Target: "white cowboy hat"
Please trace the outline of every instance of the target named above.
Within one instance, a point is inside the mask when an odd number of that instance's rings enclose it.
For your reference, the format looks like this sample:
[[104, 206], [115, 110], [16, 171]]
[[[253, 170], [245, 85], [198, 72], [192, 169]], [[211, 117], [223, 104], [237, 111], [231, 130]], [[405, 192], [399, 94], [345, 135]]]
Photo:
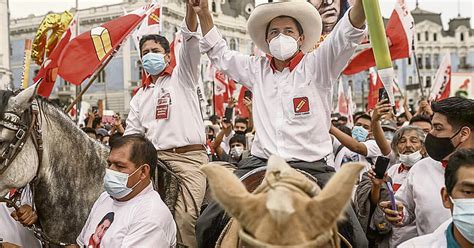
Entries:
[[270, 54], [269, 46], [266, 40], [266, 29], [271, 20], [279, 16], [289, 16], [294, 18], [301, 24], [305, 39], [300, 49], [305, 53], [311, 51], [319, 40], [322, 32], [322, 21], [318, 11], [312, 4], [304, 0], [281, 0], [278, 2], [267, 3], [259, 5], [255, 8], [248, 19], [247, 26], [248, 31], [251, 38], [258, 48], [267, 54]]

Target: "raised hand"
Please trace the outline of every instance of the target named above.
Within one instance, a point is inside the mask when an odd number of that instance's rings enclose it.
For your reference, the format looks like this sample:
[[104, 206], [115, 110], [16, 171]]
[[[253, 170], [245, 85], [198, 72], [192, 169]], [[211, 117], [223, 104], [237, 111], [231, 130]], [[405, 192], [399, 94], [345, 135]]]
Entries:
[[397, 211], [391, 209], [391, 202], [389, 201], [384, 201], [379, 203], [379, 205], [382, 209], [385, 214], [385, 216], [386, 220], [390, 222], [393, 225], [398, 227], [403, 226], [403, 211], [404, 207], [402, 203], [396, 201]]
[[201, 13], [209, 10], [208, 5], [208, 1], [206, 0], [188, 0], [188, 4], [191, 5], [194, 10], [197, 14], [199, 14]]
[[383, 100], [382, 102], [378, 102], [375, 107], [372, 114], [372, 121], [378, 121], [383, 117], [389, 114], [391, 109], [392, 109], [391, 105], [388, 102], [388, 100]]

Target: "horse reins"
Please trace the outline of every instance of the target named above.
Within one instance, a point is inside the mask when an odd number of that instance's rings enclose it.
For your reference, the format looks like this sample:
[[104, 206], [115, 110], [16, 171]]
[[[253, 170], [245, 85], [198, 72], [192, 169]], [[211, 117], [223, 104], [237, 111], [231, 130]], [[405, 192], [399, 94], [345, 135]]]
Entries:
[[[21, 123], [21, 117], [15, 113], [9, 112], [4, 113], [3, 119], [0, 119], [0, 125], [8, 129], [16, 132], [14, 139], [10, 141], [10, 143], [6, 149], [0, 154], [0, 175], [4, 173], [21, 151], [30, 136], [31, 136], [38, 156], [38, 166], [36, 174], [38, 174], [39, 168], [41, 167], [43, 154], [43, 143], [41, 126], [40, 122], [38, 102], [35, 98], [30, 106], [31, 116], [31, 123]], [[40, 227], [40, 225], [33, 224], [32, 226], [27, 228], [32, 231], [36, 238], [46, 247], [53, 245], [58, 246], [66, 246], [71, 244], [55, 240], [49, 237]], [[8, 207], [13, 207], [17, 212], [21, 205], [20, 201], [23, 189], [21, 188], [16, 190], [12, 197], [8, 199], [0, 196], [0, 202], [5, 202]], [[31, 186], [33, 187], [36, 176], [31, 183], [30, 181]], [[34, 195], [34, 191], [32, 188], [31, 190]]]

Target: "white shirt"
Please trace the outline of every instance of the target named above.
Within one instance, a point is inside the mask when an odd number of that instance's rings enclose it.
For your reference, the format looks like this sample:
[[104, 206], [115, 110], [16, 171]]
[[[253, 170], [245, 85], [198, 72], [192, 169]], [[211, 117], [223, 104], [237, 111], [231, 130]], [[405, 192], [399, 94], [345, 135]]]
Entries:
[[346, 147], [343, 147], [336, 155], [335, 160], [334, 167], [336, 171], [340, 169], [343, 163], [350, 162], [360, 162], [365, 165], [364, 170], [360, 173], [362, 174], [370, 169], [372, 164], [366, 159], [372, 160], [373, 165], [374, 164], [378, 156], [382, 156], [382, 153], [375, 140], [368, 140], [360, 143], [365, 144], [367, 151], [367, 155], [365, 156], [361, 155], [350, 150]]
[[424, 247], [429, 248], [440, 247], [447, 247], [447, 243], [446, 232], [449, 226], [452, 222], [452, 218], [450, 218], [443, 223], [432, 233], [417, 237], [409, 240], [405, 242], [398, 246], [400, 248], [413, 248]]
[[[392, 232], [390, 240], [390, 247], [397, 247], [401, 243], [414, 237], [418, 236], [417, 230], [415, 221], [403, 227], [392, 227]], [[410, 168], [403, 166], [399, 163], [392, 166], [387, 170], [387, 174], [392, 180], [392, 184], [395, 194], [401, 186], [405, 183]]]
[[[40, 243], [35, 237], [33, 233], [11, 217], [11, 213], [15, 210], [12, 208], [8, 208], [5, 203], [1, 202], [0, 205], [0, 238], [5, 242], [11, 243], [23, 247], [30, 247], [34, 248], [37, 247], [41, 247]], [[24, 189], [20, 200], [22, 205], [26, 204], [31, 205], [32, 203], [32, 195], [29, 187], [27, 185]]]
[[445, 170], [441, 163], [430, 158], [425, 158], [414, 164], [408, 173], [405, 183], [400, 187], [395, 195], [397, 201], [400, 201], [404, 206], [404, 223], [408, 224], [414, 221], [416, 222], [417, 231], [419, 235], [427, 234], [432, 232], [440, 226], [444, 222], [451, 217], [450, 211], [443, 206], [440, 192], [444, 184], [444, 174]]
[[280, 72], [272, 69], [270, 61], [267, 57], [248, 56], [229, 49], [215, 26], [201, 39], [201, 51], [207, 54], [214, 66], [234, 80], [244, 85], [253, 92], [253, 117], [256, 135], [252, 145], [252, 155], [263, 158], [269, 158], [273, 153], [289, 161], [299, 160], [310, 162], [320, 160], [332, 152], [329, 132], [330, 124], [330, 115], [332, 107], [332, 86], [346, 65], [353, 52], [364, 36], [365, 32], [352, 26], [347, 13], [336, 26], [332, 33], [315, 51], [305, 54], [299, 62], [295, 60], [298, 56], [293, 59], [294, 64]]
[[[145, 189], [136, 196], [128, 201], [120, 202], [115, 200], [106, 192], [102, 193], [93, 206], [85, 225], [77, 239], [77, 243], [82, 247], [89, 244], [93, 234], [100, 231], [105, 223], [108, 227], [100, 242], [100, 247], [106, 248], [111, 247], [115, 248], [122, 247], [158, 247], [162, 248], [175, 247], [176, 243], [176, 226], [170, 211], [161, 199], [159, 195], [153, 188], [151, 183]], [[104, 221], [101, 223], [105, 216], [113, 212], [113, 221]]]
[[[163, 150], [197, 144], [205, 144], [206, 140], [205, 133], [205, 128], [201, 112], [199, 100], [197, 92], [200, 56], [199, 47], [199, 42], [200, 34], [189, 31], [184, 23], [181, 32], [183, 36], [183, 41], [179, 55], [177, 64], [170, 76], [165, 76], [159, 77], [157, 81], [148, 88], [141, 88], [133, 98], [130, 103], [130, 111], [127, 120], [127, 126], [124, 135], [139, 133], [144, 134], [154, 145], [157, 150]], [[169, 115], [169, 119], [157, 119], [156, 116], [158, 99], [163, 97], [169, 93], [170, 98]]]

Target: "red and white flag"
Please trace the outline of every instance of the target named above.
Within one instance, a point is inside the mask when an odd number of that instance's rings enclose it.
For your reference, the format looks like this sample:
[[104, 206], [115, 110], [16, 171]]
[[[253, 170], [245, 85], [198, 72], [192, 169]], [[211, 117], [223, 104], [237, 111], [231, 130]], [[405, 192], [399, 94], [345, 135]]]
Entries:
[[43, 79], [40, 84], [38, 88], [38, 94], [46, 98], [49, 98], [55, 84], [58, 73], [58, 61], [61, 54], [66, 46], [76, 35], [75, 31], [77, 23], [77, 16], [75, 16], [71, 22], [68, 29], [63, 34], [60, 40], [57, 44], [53, 49], [50, 55], [43, 63], [37, 75], [33, 80], [36, 82], [41, 78]]
[[[409, 10], [405, 0], [398, 0], [387, 24], [386, 33], [388, 37], [390, 54], [392, 60], [410, 57], [412, 50], [412, 46], [414, 31], [414, 20]], [[372, 48], [363, 50], [352, 58], [348, 65], [343, 72], [346, 75], [351, 75], [366, 70], [371, 67], [375, 66], [375, 61]]]
[[156, 7], [152, 3], [128, 14], [110, 21], [92, 29], [78, 36], [70, 41], [63, 50], [59, 59], [59, 68], [58, 73], [63, 79], [76, 85], [80, 85], [84, 80], [92, 75], [102, 64], [120, 45], [141, 22], [146, 17], [148, 13], [153, 12]]
[[367, 106], [367, 110], [373, 109], [377, 103], [378, 101], [379, 95], [378, 97], [378, 92], [380, 88], [384, 87], [380, 77], [378, 77], [376, 69], [372, 66], [369, 70], [369, 88]]
[[430, 93], [429, 100], [434, 100], [438, 101], [449, 97], [450, 93], [451, 81], [451, 61], [450, 54], [445, 54], [439, 67], [435, 75], [433, 84]]
[[162, 7], [160, 3], [159, 3], [155, 0], [156, 1], [152, 1], [152, 3], [155, 7], [153, 11], [149, 13], [146, 17], [142, 22], [138, 29], [135, 30], [132, 35], [135, 46], [138, 52], [139, 50], [140, 52], [139, 42], [142, 37], [149, 34], [160, 34], [162, 30]]
[[344, 91], [342, 79], [339, 79], [338, 88], [338, 101], [337, 103], [336, 112], [341, 113], [339, 114], [347, 116], [348, 114], [348, 109], [347, 100]]
[[237, 105], [236, 107], [239, 112], [239, 116], [242, 118], [249, 118], [250, 114], [244, 102], [246, 92], [251, 90], [248, 89], [244, 86], [243, 85], [240, 89]]

